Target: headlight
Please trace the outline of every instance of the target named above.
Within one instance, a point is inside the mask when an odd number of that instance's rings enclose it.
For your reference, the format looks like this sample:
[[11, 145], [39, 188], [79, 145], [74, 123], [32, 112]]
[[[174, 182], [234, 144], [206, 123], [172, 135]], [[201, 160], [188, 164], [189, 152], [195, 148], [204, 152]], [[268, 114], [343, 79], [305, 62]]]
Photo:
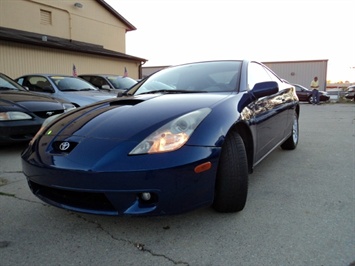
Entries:
[[189, 113], [179, 117], [166, 124], [146, 138], [140, 143], [129, 153], [130, 155], [143, 154], [150, 153], [148, 154], [156, 153], [160, 153], [173, 151], [178, 149], [184, 145], [197, 127], [206, 116], [210, 113], [211, 109], [207, 108], [203, 108]]
[[70, 103], [63, 103], [64, 112], [67, 112], [71, 110], [76, 109], [75, 105], [74, 105]]
[[25, 113], [21, 112], [14, 111], [11, 111], [7, 112], [1, 112], [0, 115], [0, 121], [4, 121], [21, 120], [31, 120], [32, 118], [31, 116]]

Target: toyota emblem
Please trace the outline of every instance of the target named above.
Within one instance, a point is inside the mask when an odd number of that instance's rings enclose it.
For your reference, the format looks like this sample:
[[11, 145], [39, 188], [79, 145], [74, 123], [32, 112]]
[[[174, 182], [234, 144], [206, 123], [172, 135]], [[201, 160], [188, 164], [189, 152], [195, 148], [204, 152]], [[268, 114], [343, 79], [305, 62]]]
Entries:
[[69, 149], [70, 145], [70, 143], [66, 141], [67, 142], [63, 142], [59, 145], [59, 149], [62, 151], [67, 151], [65, 150]]

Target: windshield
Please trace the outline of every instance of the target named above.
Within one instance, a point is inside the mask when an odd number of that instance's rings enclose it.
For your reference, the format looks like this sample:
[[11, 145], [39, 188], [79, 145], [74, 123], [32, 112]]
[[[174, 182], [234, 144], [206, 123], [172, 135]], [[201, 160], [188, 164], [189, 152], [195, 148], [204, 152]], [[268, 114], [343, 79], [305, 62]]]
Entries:
[[108, 76], [107, 78], [112, 84], [115, 88], [116, 89], [122, 89], [126, 90], [130, 88], [138, 82], [133, 79], [128, 77], [126, 77]]
[[59, 90], [64, 91], [80, 91], [93, 90], [97, 90], [94, 86], [87, 82], [81, 79], [76, 77], [72, 77], [68, 76], [69, 77], [61, 76], [51, 76], [50, 78], [57, 86]]
[[0, 76], [0, 90], [16, 90], [27, 91], [18, 84], [14, 81], [5, 76], [1, 75]]
[[239, 84], [239, 79], [242, 62], [240, 61], [221, 61], [217, 62], [205, 62], [193, 64], [188, 64], [164, 69], [154, 74], [145, 80], [145, 81], [131, 89], [128, 93], [130, 95], [135, 94], [164, 92], [165, 93], [203, 92], [224, 92], [237, 90], [237, 84]]

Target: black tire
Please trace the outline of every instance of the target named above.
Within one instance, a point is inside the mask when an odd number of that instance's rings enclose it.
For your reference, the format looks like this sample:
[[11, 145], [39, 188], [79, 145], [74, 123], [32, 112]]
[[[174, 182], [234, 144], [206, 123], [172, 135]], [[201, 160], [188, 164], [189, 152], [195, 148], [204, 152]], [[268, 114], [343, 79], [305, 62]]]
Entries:
[[215, 195], [213, 206], [214, 209], [219, 212], [236, 212], [241, 211], [244, 207], [246, 202], [248, 189], [248, 168], [247, 157], [244, 143], [240, 135], [236, 132], [232, 132], [227, 135], [225, 142], [222, 147], [220, 161], [218, 167], [216, 180]]
[[293, 122], [291, 134], [289, 138], [285, 140], [285, 141], [282, 145], [281, 143], [281, 148], [285, 150], [294, 150], [297, 146], [299, 138], [299, 125], [298, 116], [296, 112], [295, 111], [293, 118]]

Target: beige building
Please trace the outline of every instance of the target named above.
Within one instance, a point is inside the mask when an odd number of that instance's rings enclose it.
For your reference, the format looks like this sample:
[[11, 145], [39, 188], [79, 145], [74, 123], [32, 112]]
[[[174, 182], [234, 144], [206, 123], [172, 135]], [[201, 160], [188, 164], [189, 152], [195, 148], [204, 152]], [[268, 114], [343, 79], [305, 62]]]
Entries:
[[96, 73], [103, 74], [114, 74], [123, 75], [126, 67], [129, 76], [136, 79], [141, 77], [142, 65], [148, 60], [126, 54], [126, 33], [137, 29], [103, 0], [0, 0], [0, 72], [4, 73], [13, 78], [26, 74], [35, 73], [50, 73], [72, 75], [74, 64], [78, 74]]
[[320, 90], [325, 91], [327, 86], [327, 75], [328, 59], [324, 59], [322, 60], [314, 60], [292, 61], [266, 62], [263, 63], [266, 65], [281, 77], [289, 82], [293, 84], [299, 84], [305, 87], [310, 89], [311, 82], [316, 75], [319, 81]]

